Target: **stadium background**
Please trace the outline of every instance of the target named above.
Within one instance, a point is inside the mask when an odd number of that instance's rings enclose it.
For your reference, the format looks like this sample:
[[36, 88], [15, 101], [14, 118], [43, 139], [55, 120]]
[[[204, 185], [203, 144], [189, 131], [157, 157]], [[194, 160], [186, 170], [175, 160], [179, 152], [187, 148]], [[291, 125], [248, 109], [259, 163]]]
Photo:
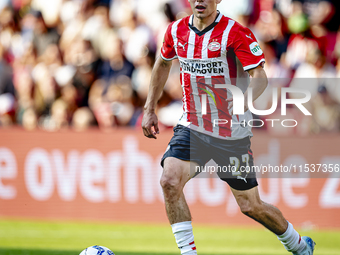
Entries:
[[[50, 239], [39, 243], [17, 242], [21, 228], [44, 232], [39, 226], [40, 221], [53, 226], [76, 220], [84, 222], [103, 221], [108, 223], [99, 226], [104, 229], [107, 224], [128, 224], [111, 226], [132, 233], [146, 230], [128, 223], [159, 224], [165, 227], [167, 222], [159, 183], [160, 168], [159, 160], [172, 134], [171, 129], [181, 115], [181, 100], [182, 92], [179, 82], [179, 64], [175, 62], [157, 110], [161, 131], [158, 140], [148, 140], [142, 136], [141, 126], [142, 108], [146, 98], [152, 67], [161, 45], [166, 27], [172, 21], [190, 14], [188, 1], [150, 0], [0, 0], [0, 7], [0, 246], [0, 254], [13, 254], [4, 248], [49, 248]], [[308, 106], [314, 117], [305, 118], [293, 108], [287, 112], [301, 123], [297, 128], [286, 129], [265, 127], [254, 131], [253, 146], [256, 163], [287, 164], [338, 164], [340, 160], [340, 87], [336, 82], [340, 75], [339, 1], [311, 0], [237, 0], [223, 0], [219, 7], [220, 12], [251, 28], [259, 41], [266, 57], [265, 68], [269, 78], [286, 81], [269, 83], [269, 88], [295, 86], [294, 79], [311, 78], [308, 82], [313, 97]], [[331, 249], [319, 254], [340, 254], [340, 246], [337, 242], [340, 226], [340, 178], [329, 178], [261, 179], [261, 192], [264, 200], [278, 206], [292, 223], [302, 230], [322, 233]], [[240, 227], [249, 230], [257, 225], [240, 213], [226, 185], [217, 179], [199, 178], [189, 183], [186, 192], [195, 222], [207, 226], [223, 225], [226, 230]], [[257, 251], [250, 246], [242, 253], [220, 249], [216, 254], [273, 254], [273, 250]], [[257, 103], [257, 107], [270, 108], [271, 100], [268, 92]], [[90, 237], [86, 241], [79, 243], [77, 248], [84, 248], [93, 244]], [[164, 231], [172, 248], [174, 244], [170, 228]], [[140, 244], [134, 251], [145, 251], [145, 245]], [[120, 254], [133, 254], [125, 247]], [[22, 239], [28, 238], [29, 234], [22, 232]], [[70, 231], [72, 223], [63, 226]], [[50, 247], [64, 249], [62, 244]], [[12, 225], [18, 230], [11, 235]], [[269, 233], [259, 232], [263, 237]], [[325, 231], [332, 229], [332, 235]], [[102, 242], [110, 242], [103, 237]]]

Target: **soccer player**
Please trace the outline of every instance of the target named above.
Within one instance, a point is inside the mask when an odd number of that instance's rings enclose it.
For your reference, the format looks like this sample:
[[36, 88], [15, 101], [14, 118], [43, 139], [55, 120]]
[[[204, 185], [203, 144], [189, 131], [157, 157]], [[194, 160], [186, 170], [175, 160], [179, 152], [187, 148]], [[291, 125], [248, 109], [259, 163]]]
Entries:
[[[181, 72], [180, 77], [183, 93], [183, 114], [178, 124], [174, 129], [174, 135], [162, 159], [163, 173], [160, 182], [163, 190], [167, 214], [178, 246], [182, 254], [197, 254], [191, 222], [191, 215], [183, 193], [183, 189], [186, 183], [198, 173], [192, 170], [198, 166], [204, 166], [211, 158], [220, 166], [233, 166], [238, 170], [243, 166], [253, 166], [252, 152], [250, 146], [251, 129], [246, 123], [253, 117], [245, 105], [245, 115], [233, 115], [231, 111], [233, 107], [232, 95], [224, 88], [217, 85], [222, 84], [234, 85], [242, 90], [247, 103], [248, 94], [251, 87], [253, 102], [261, 95], [267, 86], [267, 78], [263, 67], [265, 60], [263, 53], [252, 32], [235, 21], [220, 14], [217, 10], [217, 5], [223, 0], [189, 0], [193, 14], [170, 24], [165, 34], [164, 42], [161, 51], [161, 56], [154, 65], [148, 97], [145, 106], [142, 125], [144, 135], [149, 138], [156, 138], [159, 133], [157, 117], [155, 113], [156, 105], [168, 77], [173, 59], [179, 58]], [[236, 199], [242, 213], [255, 220], [274, 233], [290, 253], [301, 255], [313, 255], [315, 242], [309, 237], [301, 237], [298, 233], [277, 208], [262, 201], [259, 196], [256, 177], [255, 173], [235, 171], [226, 175], [219, 173], [219, 177], [228, 183]], [[216, 125], [215, 120], [224, 120], [222, 124]], [[240, 124], [231, 126], [232, 121]]]

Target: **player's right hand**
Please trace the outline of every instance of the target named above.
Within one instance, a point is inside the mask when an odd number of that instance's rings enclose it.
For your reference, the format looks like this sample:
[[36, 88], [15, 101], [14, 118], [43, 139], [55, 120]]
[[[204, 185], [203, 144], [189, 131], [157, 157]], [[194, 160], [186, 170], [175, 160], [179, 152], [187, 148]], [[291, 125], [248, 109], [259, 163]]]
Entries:
[[151, 138], [157, 139], [156, 135], [159, 134], [158, 121], [157, 115], [153, 112], [151, 112], [145, 111], [144, 114], [143, 118], [142, 123], [143, 132], [146, 137]]

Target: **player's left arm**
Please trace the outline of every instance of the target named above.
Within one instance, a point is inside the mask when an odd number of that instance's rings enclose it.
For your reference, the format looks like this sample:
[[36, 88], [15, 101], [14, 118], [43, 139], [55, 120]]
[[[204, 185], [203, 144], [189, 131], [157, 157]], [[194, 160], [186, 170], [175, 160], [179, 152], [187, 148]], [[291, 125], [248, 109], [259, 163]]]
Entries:
[[265, 71], [261, 65], [255, 68], [248, 71], [248, 72], [252, 78], [248, 88], [244, 95], [245, 101], [245, 113], [248, 109], [248, 95], [249, 89], [252, 89], [252, 100], [253, 102], [264, 92], [268, 85], [268, 79], [266, 74]]

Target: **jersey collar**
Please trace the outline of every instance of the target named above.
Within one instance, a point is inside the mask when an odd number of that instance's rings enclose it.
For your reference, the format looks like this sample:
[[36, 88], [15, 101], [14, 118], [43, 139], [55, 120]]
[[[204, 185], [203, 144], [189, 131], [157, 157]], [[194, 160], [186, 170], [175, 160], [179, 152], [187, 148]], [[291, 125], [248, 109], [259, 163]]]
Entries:
[[218, 11], [217, 11], [218, 13], [216, 17], [214, 22], [203, 30], [201, 31], [197, 29], [197, 28], [193, 26], [193, 23], [194, 15], [190, 15], [192, 16], [189, 18], [189, 25], [190, 29], [192, 29], [198, 36], [202, 36], [203, 35], [207, 32], [209, 31], [217, 25], [222, 18], [223, 15]]

